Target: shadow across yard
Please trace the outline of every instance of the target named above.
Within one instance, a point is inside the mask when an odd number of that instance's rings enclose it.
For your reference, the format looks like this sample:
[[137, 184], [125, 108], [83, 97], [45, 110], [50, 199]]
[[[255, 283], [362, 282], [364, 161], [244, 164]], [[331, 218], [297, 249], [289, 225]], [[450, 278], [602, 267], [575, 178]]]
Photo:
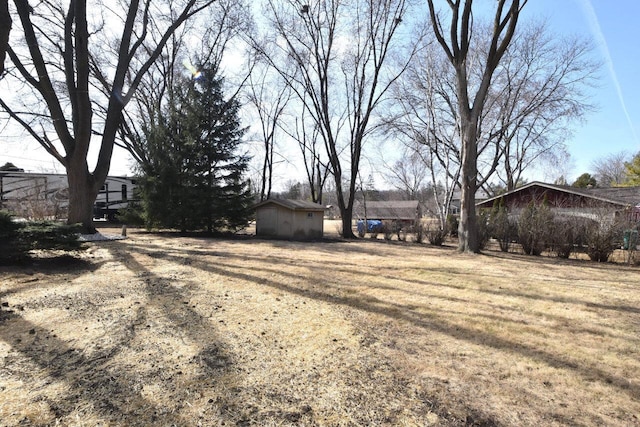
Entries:
[[0, 417], [8, 414], [7, 425], [36, 425], [71, 424], [79, 418], [88, 425], [416, 425], [637, 425], [640, 408], [640, 345], [639, 272], [624, 268], [624, 277], [611, 280], [616, 266], [596, 266], [512, 257], [459, 254], [450, 249], [372, 242], [287, 242], [252, 239], [221, 239], [133, 234], [128, 240], [94, 243], [96, 257], [68, 269], [4, 272], [0, 298], [9, 302], [0, 321]]
[[[296, 260], [294, 254], [290, 258], [265, 255], [260, 264], [255, 266], [239, 266], [230, 261], [237, 256], [217, 254], [215, 263], [193, 259], [191, 265], [210, 273], [273, 288], [288, 293], [375, 314], [392, 319], [410, 323], [423, 329], [445, 334], [455, 339], [469, 342], [481, 346], [488, 346], [506, 353], [510, 353], [536, 360], [555, 368], [571, 370], [588, 381], [598, 381], [617, 388], [635, 399], [640, 398], [640, 384], [631, 381], [626, 377], [614, 374], [602, 368], [596, 363], [574, 360], [570, 354], [556, 354], [546, 351], [542, 348], [503, 338], [478, 328], [466, 327], [451, 321], [436, 310], [417, 310], [415, 304], [404, 305], [381, 299], [353, 290], [352, 285], [335, 279], [330, 272], [343, 267], [334, 265], [323, 275], [314, 274], [312, 280], [305, 274], [290, 274], [286, 267]], [[503, 297], [508, 296], [517, 298], [541, 300], [557, 303], [566, 303], [601, 309], [625, 311], [634, 314], [640, 313], [639, 309], [622, 305], [616, 306], [595, 303], [574, 298], [529, 294], [512, 290], [477, 289], [478, 293], [484, 293]], [[449, 286], [441, 284], [410, 280], [405, 287], [424, 293], [426, 298], [441, 298], [437, 295], [429, 295], [428, 290], [430, 286]], [[374, 273], [368, 273], [366, 268], [361, 268], [357, 273], [361, 278], [361, 282], [374, 286], [378, 278]], [[507, 323], [512, 321], [506, 316], [499, 317], [488, 311], [485, 317]], [[146, 246], [136, 246], [136, 251], [148, 254], [160, 249]], [[164, 253], [163, 259], [170, 262], [182, 262], [181, 257]], [[349, 245], [349, 251], [353, 254], [361, 249], [355, 245]], [[287, 281], [271, 279], [266, 274], [287, 278]], [[477, 301], [458, 299], [458, 303], [477, 304]], [[293, 243], [294, 250], [304, 250], [303, 244]], [[241, 256], [258, 261], [259, 257]], [[368, 247], [363, 250], [365, 254], [371, 254]], [[200, 255], [207, 256], [207, 251], [203, 250]], [[457, 286], [451, 287], [455, 289], [461, 289]]]

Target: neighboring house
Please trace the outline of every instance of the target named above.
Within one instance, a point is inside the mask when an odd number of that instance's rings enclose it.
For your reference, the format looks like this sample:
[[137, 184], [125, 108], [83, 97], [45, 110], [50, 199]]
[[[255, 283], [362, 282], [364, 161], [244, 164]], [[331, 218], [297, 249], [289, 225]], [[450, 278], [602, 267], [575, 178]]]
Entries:
[[410, 225], [421, 218], [422, 214], [419, 201], [415, 200], [409, 201], [367, 201], [365, 207], [365, 215], [368, 220], [378, 220], [384, 222], [397, 222]]
[[315, 203], [305, 201], [286, 199], [268, 199], [256, 205], [256, 235], [260, 237], [273, 237], [285, 239], [300, 240], [306, 240], [319, 239], [323, 237], [323, 223], [325, 207]]
[[640, 187], [600, 188], [579, 188], [536, 182], [531, 182], [507, 193], [476, 203], [477, 208], [490, 208], [501, 203], [509, 210], [510, 214], [515, 216], [532, 201], [538, 204], [545, 202], [556, 214], [561, 216], [589, 218], [598, 221], [612, 221], [617, 218], [625, 217], [629, 220], [635, 222], [640, 221]]

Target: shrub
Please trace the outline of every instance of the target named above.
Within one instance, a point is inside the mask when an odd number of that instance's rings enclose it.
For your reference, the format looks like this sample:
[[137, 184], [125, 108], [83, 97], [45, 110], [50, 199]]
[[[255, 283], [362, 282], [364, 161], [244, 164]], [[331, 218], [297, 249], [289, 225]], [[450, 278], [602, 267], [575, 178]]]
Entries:
[[486, 210], [482, 210], [476, 215], [477, 228], [477, 232], [478, 246], [479, 250], [484, 250], [490, 238], [489, 214]]
[[509, 219], [508, 211], [501, 200], [499, 205], [494, 206], [489, 215], [488, 222], [489, 234], [498, 241], [501, 252], [508, 252], [512, 241], [517, 239], [518, 234], [517, 225]]
[[58, 250], [70, 251], [80, 249], [83, 243], [77, 239], [80, 232], [80, 225], [70, 225], [49, 221], [28, 222], [25, 227], [20, 230], [20, 238], [26, 242], [31, 249]]
[[18, 262], [26, 258], [29, 247], [20, 238], [20, 230], [25, 224], [15, 222], [12, 215], [5, 211], [0, 211], [0, 264], [5, 264]]
[[555, 253], [557, 257], [567, 259], [570, 255], [573, 252], [576, 238], [576, 228], [571, 220], [564, 219], [556, 219], [553, 223], [552, 230], [551, 251]]
[[570, 217], [568, 218], [562, 218], [554, 219], [551, 231], [551, 251], [561, 258], [569, 258], [570, 254], [577, 250], [579, 250], [584, 246], [585, 240], [585, 229], [594, 221], [582, 218]]
[[450, 214], [449, 214], [446, 219], [447, 224], [447, 228], [450, 232], [451, 237], [458, 237], [459, 220], [457, 216]]
[[382, 232], [385, 240], [391, 240], [394, 233], [395, 232], [393, 224], [386, 222], [384, 222], [382, 226]]
[[0, 211], [0, 262], [4, 264], [20, 263], [28, 259], [28, 252], [35, 249], [50, 250], [63, 250], [68, 251], [80, 249], [83, 243], [78, 240], [80, 227], [63, 224], [50, 221], [41, 221], [21, 223], [16, 223], [10, 214]]
[[425, 235], [425, 228], [423, 224], [420, 220], [417, 220], [415, 224], [414, 223], [415, 241], [418, 243], [423, 243]]
[[551, 230], [553, 223], [553, 214], [544, 201], [542, 205], [537, 205], [532, 201], [522, 212], [519, 218], [518, 225], [518, 240], [522, 247], [525, 254], [539, 256], [550, 243]]
[[144, 210], [142, 206], [139, 202], [135, 201], [130, 201], [126, 208], [119, 209], [116, 215], [116, 220], [121, 223], [141, 227], [145, 225]]
[[594, 222], [585, 228], [585, 244], [587, 254], [592, 261], [601, 262], [606, 262], [615, 250], [620, 244], [619, 240], [623, 234], [623, 228], [621, 224], [617, 222], [605, 223], [598, 223]]
[[438, 224], [434, 222], [430, 222], [425, 231], [430, 244], [436, 246], [442, 246], [448, 234], [448, 230], [446, 228], [444, 229]]

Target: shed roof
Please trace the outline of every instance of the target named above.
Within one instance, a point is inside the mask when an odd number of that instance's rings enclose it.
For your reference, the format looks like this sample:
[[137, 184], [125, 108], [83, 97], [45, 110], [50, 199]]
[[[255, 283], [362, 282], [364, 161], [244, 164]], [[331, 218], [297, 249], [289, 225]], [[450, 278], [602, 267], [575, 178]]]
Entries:
[[254, 206], [255, 209], [266, 205], [273, 204], [292, 210], [297, 211], [319, 211], [324, 212], [325, 206], [310, 201], [287, 199], [268, 199], [259, 203]]
[[414, 220], [419, 214], [419, 201], [415, 200], [409, 201], [371, 201], [366, 203], [367, 217], [371, 219], [388, 220]]

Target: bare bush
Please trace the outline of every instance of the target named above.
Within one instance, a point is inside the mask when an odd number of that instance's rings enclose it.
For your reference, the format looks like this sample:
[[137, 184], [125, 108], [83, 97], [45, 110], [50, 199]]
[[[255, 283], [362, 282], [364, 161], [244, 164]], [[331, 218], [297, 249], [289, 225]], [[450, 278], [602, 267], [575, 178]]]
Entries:
[[423, 243], [425, 235], [425, 227], [423, 223], [419, 220], [414, 224], [414, 228], [415, 238], [416, 243]]
[[623, 234], [624, 227], [622, 222], [618, 221], [612, 221], [610, 222], [595, 222], [585, 229], [586, 250], [587, 254], [592, 261], [601, 262], [606, 262], [616, 249], [621, 246], [621, 241]]
[[545, 202], [539, 205], [532, 201], [521, 213], [518, 222], [518, 241], [521, 245], [525, 254], [538, 256], [550, 245], [554, 214]]
[[382, 231], [384, 239], [388, 241], [393, 239], [392, 238], [395, 233], [393, 224], [386, 222], [384, 222], [382, 227]]
[[497, 240], [501, 251], [504, 252], [508, 252], [512, 242], [516, 240], [518, 235], [517, 225], [509, 219], [509, 213], [507, 209], [501, 202], [499, 205], [494, 206], [489, 215], [487, 225], [490, 236]]
[[484, 250], [490, 238], [489, 215], [486, 210], [481, 210], [477, 215], [477, 230], [476, 228], [477, 236], [477, 240], [478, 246], [480, 250]]
[[442, 228], [439, 223], [431, 222], [427, 225], [425, 232], [428, 240], [431, 245], [437, 246], [441, 246], [443, 245], [448, 234], [448, 230], [446, 228]]

